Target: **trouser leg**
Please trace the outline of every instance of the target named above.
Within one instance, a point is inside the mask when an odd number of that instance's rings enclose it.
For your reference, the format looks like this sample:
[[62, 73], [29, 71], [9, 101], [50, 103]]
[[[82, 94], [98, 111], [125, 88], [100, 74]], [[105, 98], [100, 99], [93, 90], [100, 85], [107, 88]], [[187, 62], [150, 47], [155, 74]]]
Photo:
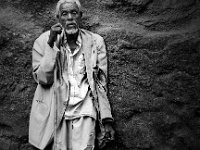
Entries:
[[93, 150], [95, 145], [95, 119], [94, 119], [90, 117], [79, 117], [81, 118], [70, 120], [65, 120], [63, 119], [59, 128], [56, 134], [57, 134], [56, 137], [56, 143], [54, 143], [54, 150]]
[[72, 150], [92, 150], [94, 149], [95, 141], [95, 120], [93, 118], [89, 117], [81, 117], [81, 118], [73, 120], [72, 123]]
[[72, 132], [71, 128], [72, 124], [71, 126], [71, 121], [70, 121], [63, 119], [61, 122], [61, 124], [56, 133], [56, 137], [54, 139], [54, 149], [52, 150], [72, 150], [71, 143], [71, 130]]

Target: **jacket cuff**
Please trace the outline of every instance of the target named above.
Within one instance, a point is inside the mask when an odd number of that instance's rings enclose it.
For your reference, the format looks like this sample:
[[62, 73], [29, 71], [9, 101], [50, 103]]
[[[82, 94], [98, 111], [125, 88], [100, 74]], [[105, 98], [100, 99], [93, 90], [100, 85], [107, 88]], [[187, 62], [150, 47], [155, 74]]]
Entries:
[[108, 124], [106, 123], [113, 124], [114, 123], [114, 119], [112, 118], [104, 118], [103, 120], [102, 118], [102, 123], [103, 125]]

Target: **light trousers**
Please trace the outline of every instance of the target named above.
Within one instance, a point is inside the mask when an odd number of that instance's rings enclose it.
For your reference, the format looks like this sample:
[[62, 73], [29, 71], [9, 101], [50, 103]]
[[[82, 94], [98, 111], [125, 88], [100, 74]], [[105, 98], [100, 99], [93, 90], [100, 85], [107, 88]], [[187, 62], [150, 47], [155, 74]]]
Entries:
[[77, 119], [69, 120], [67, 120], [63, 119], [57, 132], [57, 139], [53, 141], [58, 141], [53, 143], [53, 150], [93, 150], [95, 145], [95, 121], [96, 120], [90, 117], [85, 116]]

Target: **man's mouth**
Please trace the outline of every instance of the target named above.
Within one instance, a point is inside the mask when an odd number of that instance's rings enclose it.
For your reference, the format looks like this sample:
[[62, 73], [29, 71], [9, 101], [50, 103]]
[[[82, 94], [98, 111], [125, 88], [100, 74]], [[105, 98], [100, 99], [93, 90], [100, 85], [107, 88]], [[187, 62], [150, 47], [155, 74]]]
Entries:
[[70, 23], [65, 26], [69, 27], [76, 27], [76, 24], [74, 23]]

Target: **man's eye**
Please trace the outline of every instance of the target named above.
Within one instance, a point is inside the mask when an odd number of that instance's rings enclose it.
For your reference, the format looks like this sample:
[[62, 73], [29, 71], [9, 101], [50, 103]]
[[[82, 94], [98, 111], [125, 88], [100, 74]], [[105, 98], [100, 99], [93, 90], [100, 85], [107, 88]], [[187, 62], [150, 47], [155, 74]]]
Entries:
[[61, 16], [62, 14], [63, 16], [68, 14], [66, 12], [62, 12]]
[[79, 12], [75, 11], [70, 12], [74, 15], [75, 15]]

